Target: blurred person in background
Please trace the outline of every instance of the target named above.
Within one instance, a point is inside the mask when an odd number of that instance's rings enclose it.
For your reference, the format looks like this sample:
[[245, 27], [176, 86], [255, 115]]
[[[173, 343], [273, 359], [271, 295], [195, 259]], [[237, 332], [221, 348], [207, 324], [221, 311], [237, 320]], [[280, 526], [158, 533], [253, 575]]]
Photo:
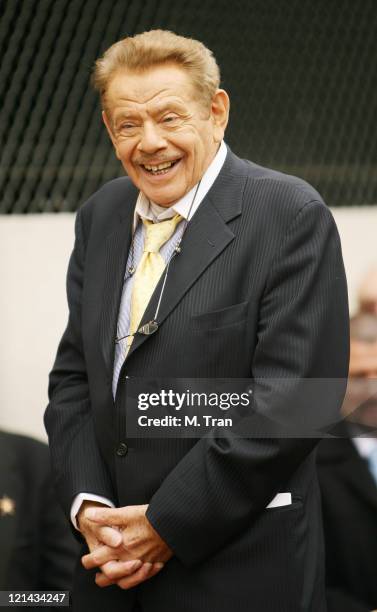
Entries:
[[351, 335], [350, 381], [343, 412], [347, 417], [338, 431], [339, 438], [323, 440], [319, 445], [317, 462], [322, 499], [326, 554], [326, 579], [328, 591], [328, 612], [367, 612], [377, 609], [377, 581], [376, 577], [377, 559], [377, 402], [377, 315], [360, 313], [351, 319], [350, 329]]
[[47, 445], [26, 436], [0, 431], [0, 590], [70, 590], [74, 567], [78, 554], [78, 547], [71, 533], [62, 511], [58, 505], [52, 484], [49, 453]]
[[377, 316], [377, 263], [371, 267], [361, 283], [358, 296], [359, 308], [360, 312], [368, 312]]

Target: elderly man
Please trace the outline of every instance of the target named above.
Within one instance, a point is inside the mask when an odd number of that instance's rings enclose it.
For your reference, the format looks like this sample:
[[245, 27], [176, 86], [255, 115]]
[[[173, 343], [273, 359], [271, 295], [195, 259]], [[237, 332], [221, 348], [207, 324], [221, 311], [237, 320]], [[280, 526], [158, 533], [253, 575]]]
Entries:
[[[87, 546], [73, 593], [73, 609], [162, 611], [169, 612], [244, 610], [263, 612], [325, 611], [320, 505], [315, 469], [315, 439], [273, 435], [263, 422], [273, 423], [277, 414], [297, 413], [295, 405], [279, 404], [278, 380], [312, 378], [346, 378], [348, 366], [348, 315], [346, 285], [338, 235], [333, 218], [317, 192], [303, 181], [256, 165], [236, 157], [224, 143], [230, 100], [220, 85], [219, 67], [210, 51], [202, 43], [164, 31], [150, 31], [115, 43], [96, 64], [93, 81], [101, 96], [103, 119], [117, 155], [129, 177], [108, 182], [79, 209], [76, 222], [76, 239], [68, 271], [69, 320], [50, 377], [50, 401], [46, 416], [58, 491], [64, 507]], [[253, 394], [245, 429], [227, 429], [218, 425], [201, 437], [137, 436], [129, 428], [135, 392], [160, 387], [163, 379], [173, 388], [183, 378], [197, 385], [204, 376], [218, 392], [221, 379], [246, 380], [245, 392], [254, 380], [264, 381]], [[342, 384], [331, 396], [329, 410], [338, 411], [345, 388]], [[309, 395], [302, 404], [301, 417], [313, 410]]]

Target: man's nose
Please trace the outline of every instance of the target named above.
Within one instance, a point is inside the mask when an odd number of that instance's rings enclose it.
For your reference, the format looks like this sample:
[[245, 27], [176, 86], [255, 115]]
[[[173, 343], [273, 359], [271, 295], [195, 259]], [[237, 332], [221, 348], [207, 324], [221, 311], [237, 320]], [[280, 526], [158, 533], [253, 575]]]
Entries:
[[148, 122], [144, 125], [140, 141], [138, 145], [138, 150], [145, 153], [152, 154], [157, 151], [166, 147], [167, 145], [166, 140], [164, 136], [157, 125]]

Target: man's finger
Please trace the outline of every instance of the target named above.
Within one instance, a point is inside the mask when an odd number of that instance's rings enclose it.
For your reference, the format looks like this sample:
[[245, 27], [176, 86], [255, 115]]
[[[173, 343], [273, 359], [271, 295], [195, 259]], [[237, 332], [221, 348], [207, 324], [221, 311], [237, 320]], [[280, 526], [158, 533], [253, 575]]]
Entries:
[[129, 589], [156, 575], [163, 567], [163, 563], [157, 563], [153, 564], [149, 563], [144, 563], [142, 567], [131, 576], [123, 578], [117, 581], [117, 585], [121, 588], [125, 590]]
[[113, 581], [108, 578], [103, 573], [99, 572], [97, 572], [95, 578], [95, 583], [100, 587], [106, 587], [116, 583]]
[[143, 564], [141, 560], [136, 560], [132, 561], [111, 561], [100, 566], [104, 575], [106, 575], [110, 580], [115, 581], [133, 574], [139, 569], [140, 569]]
[[85, 513], [86, 518], [94, 522], [107, 525], [124, 526], [128, 515], [127, 508], [125, 507], [123, 508], [89, 508]]
[[117, 581], [117, 585], [121, 588], [125, 590], [131, 588], [144, 581], [148, 578], [151, 572], [153, 567], [152, 563], [147, 562], [142, 565], [140, 569], [130, 576], [121, 579]]
[[117, 559], [118, 555], [114, 548], [107, 546], [102, 546], [98, 547], [88, 554], [83, 556], [81, 560], [83, 565], [85, 569], [92, 569], [100, 566], [106, 563]]
[[122, 542], [122, 536], [121, 532], [109, 526], [99, 527], [98, 534], [98, 539], [107, 545], [111, 547], [115, 547], [119, 546]]

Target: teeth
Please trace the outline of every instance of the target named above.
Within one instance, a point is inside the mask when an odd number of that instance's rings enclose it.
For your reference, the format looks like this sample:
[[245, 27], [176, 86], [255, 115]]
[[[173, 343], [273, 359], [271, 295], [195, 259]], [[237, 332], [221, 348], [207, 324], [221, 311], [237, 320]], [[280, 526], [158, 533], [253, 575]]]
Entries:
[[171, 167], [171, 166], [173, 163], [171, 160], [170, 162], [166, 162], [158, 165], [150, 165], [144, 164], [144, 167], [148, 170], [155, 172]]

